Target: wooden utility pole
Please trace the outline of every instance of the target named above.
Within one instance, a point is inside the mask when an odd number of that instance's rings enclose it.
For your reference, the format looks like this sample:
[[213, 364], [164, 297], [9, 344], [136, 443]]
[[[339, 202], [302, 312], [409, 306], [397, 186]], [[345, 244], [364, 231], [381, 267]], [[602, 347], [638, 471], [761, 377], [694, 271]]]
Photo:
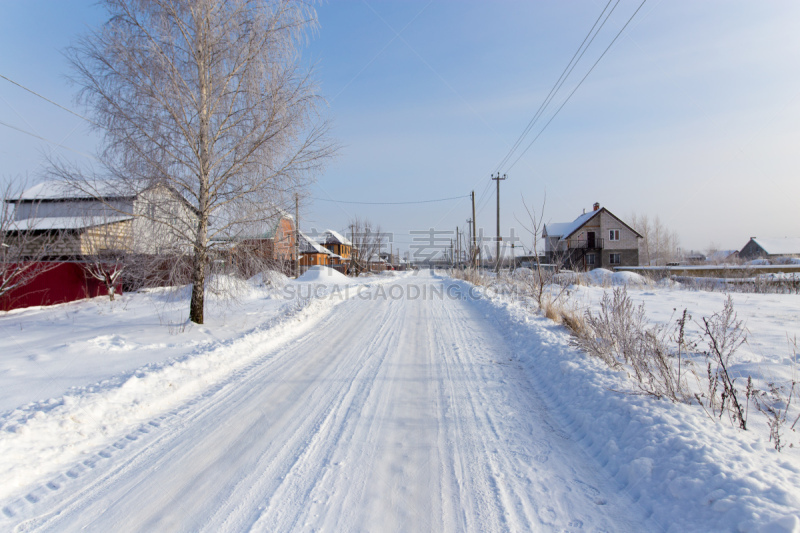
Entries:
[[460, 259], [460, 244], [459, 229], [457, 225], [456, 227], [456, 241], [455, 252], [456, 256], [455, 263], [457, 265]]
[[497, 203], [497, 230], [496, 253], [496, 271], [499, 271], [500, 267], [500, 244], [502, 239], [500, 231], [500, 181], [507, 179], [507, 175], [503, 174], [501, 178], [499, 171], [496, 176], [493, 175], [491, 179], [496, 181], [497, 187], [496, 195]]
[[473, 265], [473, 258], [474, 246], [472, 246], [472, 219], [467, 219], [467, 225], [468, 231], [466, 240], [465, 244], [469, 249], [466, 260], [468, 264], [471, 268]]
[[295, 237], [294, 241], [295, 261], [295, 278], [299, 278], [299, 263], [300, 259], [299, 250], [299, 208], [299, 201], [298, 194], [295, 194]]
[[471, 192], [472, 206], [472, 234], [471, 243], [472, 247], [471, 254], [471, 259], [473, 268], [477, 268], [479, 251], [476, 245], [476, 226], [475, 203], [475, 195], [474, 190]]

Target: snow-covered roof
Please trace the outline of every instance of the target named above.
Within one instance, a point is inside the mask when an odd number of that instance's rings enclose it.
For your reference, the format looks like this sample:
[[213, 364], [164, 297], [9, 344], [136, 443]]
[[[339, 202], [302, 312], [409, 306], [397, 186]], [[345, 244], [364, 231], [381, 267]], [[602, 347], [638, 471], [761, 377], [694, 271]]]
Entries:
[[345, 245], [352, 246], [352, 242], [334, 230], [327, 229], [323, 235], [320, 241], [330, 244], [341, 244]]
[[300, 237], [299, 248], [300, 253], [315, 253], [324, 254], [334, 258], [344, 259], [337, 254], [328, 249], [309, 237], [301, 231], [297, 231]]
[[779, 238], [771, 239], [753, 238], [752, 240], [762, 248], [768, 255], [783, 255], [800, 254], [800, 238]]
[[33, 186], [26, 190], [17, 198], [13, 198], [7, 199], [12, 202], [19, 201], [64, 200], [93, 199], [97, 196], [105, 198], [129, 198], [136, 195], [128, 190], [124, 192], [118, 184], [100, 181], [93, 184], [96, 194], [89, 193], [67, 183], [56, 181], [46, 181]]
[[14, 221], [11, 230], [23, 231], [38, 230], [59, 230], [78, 229], [91, 227], [120, 222], [133, 219], [133, 216], [106, 216], [104, 217], [53, 217], [29, 219]]
[[565, 223], [557, 223], [545, 224], [544, 231], [548, 237], [556, 237], [567, 238], [579, 228], [600, 212], [600, 210], [595, 210], [581, 215], [571, 222]]
[[727, 259], [738, 254], [739, 250], [717, 250], [707, 255], [707, 259], [713, 261], [722, 261]]

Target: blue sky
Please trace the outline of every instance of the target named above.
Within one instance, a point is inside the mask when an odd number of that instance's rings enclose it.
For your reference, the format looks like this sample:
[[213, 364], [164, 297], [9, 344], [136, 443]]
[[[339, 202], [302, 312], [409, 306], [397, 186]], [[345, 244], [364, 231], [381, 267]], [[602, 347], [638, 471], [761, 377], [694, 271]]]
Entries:
[[[683, 248], [741, 248], [750, 236], [771, 237], [798, 236], [797, 199], [800, 195], [800, 35], [796, 30], [800, 7], [796, 2], [693, 1], [647, 1], [630, 25], [527, 153], [509, 170], [501, 188], [501, 225], [506, 236], [512, 227], [530, 244], [522, 226], [527, 216], [521, 198], [540, 208], [546, 190], [545, 218], [555, 222], [572, 220], [596, 201], [623, 218], [634, 212], [656, 215], [679, 234]], [[415, 201], [467, 195], [474, 189], [479, 200], [478, 224], [490, 235], [495, 231], [495, 201], [489, 178], [536, 111], [607, 2], [347, 1], [333, 0], [318, 7], [319, 27], [305, 54], [315, 68], [341, 150], [318, 180], [301, 211], [302, 229], [344, 228], [353, 215], [368, 217], [395, 234], [395, 248], [407, 249], [410, 230], [463, 228], [470, 213], [468, 200], [402, 206], [337, 204], [320, 199], [377, 202]], [[61, 51], [85, 29], [102, 22], [103, 14], [92, 2], [31, 0], [22, 2], [0, 1], [0, 73], [78, 111]], [[56, 150], [79, 160], [98, 147], [82, 121], [0, 79], [0, 120], [70, 148], [56, 147], [0, 124], [1, 177], [27, 176], [31, 182], [41, 178], [43, 150]], [[561, 103], [639, 5], [640, 0], [622, 0], [555, 100], [553, 109]], [[551, 110], [533, 131], [534, 136], [552, 115]]]

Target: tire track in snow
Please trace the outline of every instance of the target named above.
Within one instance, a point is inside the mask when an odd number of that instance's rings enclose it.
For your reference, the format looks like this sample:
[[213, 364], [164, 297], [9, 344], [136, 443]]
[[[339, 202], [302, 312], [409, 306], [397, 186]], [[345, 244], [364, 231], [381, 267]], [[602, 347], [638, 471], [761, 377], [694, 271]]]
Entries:
[[[160, 426], [111, 454], [106, 465], [69, 483], [74, 493], [29, 504], [36, 510], [48, 506], [48, 514], [25, 524], [25, 528], [64, 531], [82, 529], [253, 531], [317, 530], [451, 531], [560, 530], [636, 530], [625, 519], [632, 513], [624, 498], [612, 497], [616, 488], [599, 480], [598, 468], [549, 412], [533, 383], [514, 359], [504, 339], [473, 303], [454, 300], [351, 300], [341, 303], [308, 334], [260, 357], [257, 361], [167, 417], [155, 420]], [[397, 281], [441, 287], [444, 281], [424, 276]], [[612, 493], [610, 504], [597, 506], [601, 492]]]
[[[112, 514], [131, 527], [131, 514], [137, 514], [125, 506], [126, 498], [121, 498], [105, 509], [108, 500], [114, 500], [113, 494], [123, 492], [115, 486], [130, 484], [133, 491], [137, 482], [143, 482], [149, 477], [148, 468], [159, 469], [174, 463], [184, 464], [183, 455], [192, 450], [192, 443], [208, 437], [205, 430], [198, 431], [195, 427], [206, 428], [225, 420], [242, 419], [241, 407], [248, 401], [248, 392], [268, 383], [277, 388], [274, 395], [280, 398], [284, 390], [290, 393], [303, 374], [308, 374], [306, 388], [300, 388], [292, 395], [278, 401], [277, 412], [281, 407], [294, 408], [293, 414], [311, 405], [317, 409], [311, 413], [303, 412], [303, 416], [280, 416], [271, 421], [274, 433], [291, 435], [306, 434], [314, 427], [319, 427], [319, 419], [328, 410], [324, 408], [329, 404], [323, 393], [333, 393], [335, 389], [313, 388], [301, 402], [300, 398], [314, 382], [314, 378], [328, 372], [346, 383], [350, 376], [336, 373], [336, 369], [347, 369], [355, 366], [347, 361], [319, 361], [313, 358], [296, 357], [297, 352], [313, 353], [320, 341], [310, 335], [293, 346], [284, 346], [263, 365], [250, 365], [247, 372], [241, 372], [213, 395], [190, 402], [189, 413], [185, 412], [159, 441], [152, 444], [127, 463], [104, 476], [99, 482], [89, 486], [62, 511], [65, 516], [80, 517], [79, 521], [84, 523], [108, 514], [116, 506], [123, 509]], [[295, 437], [278, 449], [273, 445], [265, 447], [263, 455], [270, 458], [270, 462], [280, 465], [279, 454], [290, 452], [298, 442]], [[155, 495], [162, 498], [144, 497], [151, 504], [144, 507], [159, 508], [159, 504], [172, 503], [181, 511], [180, 493], [165, 498], [162, 491], [156, 490]], [[338, 328], [339, 317], [328, 316], [317, 328], [339, 330], [339, 343], [346, 342], [347, 331]], [[258, 407], [246, 414], [254, 420], [249, 427], [256, 430], [265, 424], [262, 410]], [[207, 471], [216, 465], [204, 457]], [[350, 307], [357, 302], [348, 301], [341, 305]], [[216, 437], [223, 442], [228, 440], [224, 434]], [[225, 458], [218, 455], [213, 459], [224, 462]], [[45, 521], [41, 525], [48, 528], [49, 522]], [[105, 494], [105, 498], [98, 498], [98, 494]], [[368, 319], [364, 310], [362, 319]], [[184, 516], [192, 513], [182, 512]]]

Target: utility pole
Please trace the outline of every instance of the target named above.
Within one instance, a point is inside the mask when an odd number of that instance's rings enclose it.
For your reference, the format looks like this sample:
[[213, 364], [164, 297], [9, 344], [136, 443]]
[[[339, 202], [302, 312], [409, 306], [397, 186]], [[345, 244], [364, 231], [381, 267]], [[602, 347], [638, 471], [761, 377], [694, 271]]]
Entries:
[[469, 266], [472, 267], [473, 265], [473, 258], [474, 246], [472, 246], [472, 219], [467, 219], [468, 231], [466, 242], [466, 246], [469, 247], [469, 252], [466, 257], [465, 261], [468, 261]]
[[451, 238], [450, 249], [450, 262], [452, 266], [454, 254], [453, 240]]
[[499, 171], [496, 176], [493, 175], [491, 179], [496, 182], [497, 186], [496, 198], [497, 200], [497, 230], [496, 253], [496, 271], [499, 271], [500, 267], [500, 243], [502, 239], [500, 231], [500, 181], [507, 179], [507, 175], [503, 174], [501, 178]]
[[299, 278], [299, 263], [300, 261], [299, 250], [299, 199], [298, 194], [295, 194], [295, 237], [294, 241], [295, 261], [295, 278]]
[[456, 226], [456, 236], [455, 257], [455, 261], [456, 265], [457, 265], [460, 259], [460, 245], [459, 228], [460, 227]]
[[475, 195], [474, 190], [471, 192], [472, 206], [472, 237], [471, 241], [472, 246], [471, 255], [471, 259], [473, 266], [473, 268], [477, 268], [479, 251], [476, 245], [476, 238], [477, 234], [475, 224], [476, 226], [475, 203]]

